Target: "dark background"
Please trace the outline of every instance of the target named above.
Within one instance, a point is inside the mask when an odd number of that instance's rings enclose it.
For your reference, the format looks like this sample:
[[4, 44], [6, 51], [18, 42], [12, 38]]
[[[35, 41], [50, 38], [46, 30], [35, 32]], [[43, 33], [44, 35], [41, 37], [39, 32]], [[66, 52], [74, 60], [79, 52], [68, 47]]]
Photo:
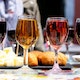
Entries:
[[64, 16], [64, 0], [37, 0], [37, 2], [39, 6], [40, 13], [41, 17], [41, 20], [42, 28], [46, 27], [45, 26], [47, 17], [53, 16], [57, 17], [60, 16]]

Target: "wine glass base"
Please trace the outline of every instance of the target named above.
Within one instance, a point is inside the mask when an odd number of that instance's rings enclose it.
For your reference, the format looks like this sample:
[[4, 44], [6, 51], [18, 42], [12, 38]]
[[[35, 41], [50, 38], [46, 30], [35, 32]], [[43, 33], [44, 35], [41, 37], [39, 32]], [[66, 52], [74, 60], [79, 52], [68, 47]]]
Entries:
[[58, 63], [55, 63], [52, 69], [49, 70], [44, 73], [45, 75], [58, 74], [63, 74], [63, 70], [59, 67]]
[[48, 76], [49, 75], [57, 74], [58, 75], [62, 75], [73, 74], [73, 71], [71, 70], [62, 70], [59, 66], [57, 62], [53, 67], [53, 68], [45, 72], [44, 75]]
[[24, 65], [24, 66], [19, 69], [18, 68], [15, 72], [14, 70], [14, 74], [37, 74], [39, 73], [35, 70], [29, 67]]
[[43, 74], [47, 76], [54, 75], [52, 74], [57, 75], [71, 75], [75, 73], [71, 70], [55, 70], [51, 69], [49, 70], [44, 73]]

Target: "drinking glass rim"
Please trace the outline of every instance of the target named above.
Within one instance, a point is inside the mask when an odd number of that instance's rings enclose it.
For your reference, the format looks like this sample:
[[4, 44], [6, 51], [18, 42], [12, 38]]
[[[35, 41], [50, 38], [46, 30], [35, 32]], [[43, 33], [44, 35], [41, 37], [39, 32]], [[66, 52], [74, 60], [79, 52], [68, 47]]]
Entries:
[[19, 18], [17, 19], [35, 19], [35, 17], [31, 15], [22, 15], [17, 17]]
[[48, 17], [47, 20], [53, 20], [51, 19], [57, 20], [59, 20], [66, 21], [64, 20], [69, 21], [64, 17]]

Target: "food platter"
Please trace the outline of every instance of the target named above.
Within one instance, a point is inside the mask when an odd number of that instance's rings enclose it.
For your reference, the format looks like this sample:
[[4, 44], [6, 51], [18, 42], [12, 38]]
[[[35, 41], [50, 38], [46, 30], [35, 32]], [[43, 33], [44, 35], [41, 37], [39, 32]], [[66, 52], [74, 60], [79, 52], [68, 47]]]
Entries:
[[[47, 69], [52, 69], [53, 66], [51, 65], [40, 65], [36, 66], [29, 66], [30, 68], [35, 69], [42, 69], [47, 70], [45, 69], [49, 70]], [[0, 69], [18, 69], [22, 67], [23, 66], [0, 66]], [[71, 70], [73, 66], [69, 64], [64, 65], [66, 66], [60, 65], [60, 68], [63, 70]]]
[[22, 67], [23, 66], [0, 66], [0, 69], [18, 69]]
[[[48, 65], [50, 66], [46, 65], [47, 66], [41, 65], [42, 66], [38, 65], [40, 66], [29, 66], [30, 68], [35, 69], [48, 69], [46, 70], [51, 69], [52, 69], [53, 66]], [[69, 64], [64, 65], [66, 66], [60, 65], [60, 68], [63, 70], [71, 70], [73, 66]]]

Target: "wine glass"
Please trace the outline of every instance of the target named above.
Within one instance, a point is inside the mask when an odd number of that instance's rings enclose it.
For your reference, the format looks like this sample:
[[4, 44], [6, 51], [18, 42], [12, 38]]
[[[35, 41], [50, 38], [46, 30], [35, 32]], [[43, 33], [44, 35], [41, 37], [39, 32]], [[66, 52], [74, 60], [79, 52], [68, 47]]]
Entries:
[[14, 52], [15, 52], [16, 43], [15, 36], [15, 29], [13, 30], [7, 30], [7, 36], [11, 46], [12, 47]]
[[7, 31], [7, 36], [11, 46], [13, 49], [13, 50], [16, 54], [18, 57], [19, 46], [19, 45], [20, 44], [16, 43], [15, 34], [15, 29], [10, 30], [12, 29], [8, 30]]
[[75, 32], [75, 36], [78, 44], [80, 45], [80, 18], [77, 18], [76, 21], [75, 30], [74, 28]]
[[4, 47], [4, 41], [5, 43], [4, 39], [6, 34], [6, 22], [5, 18], [0, 18], [0, 28], [1, 26], [0, 33], [0, 49], [3, 49]]
[[66, 46], [66, 52], [68, 59], [68, 63], [71, 63], [72, 62], [72, 58], [70, 53], [69, 50], [69, 46], [73, 44], [74, 32], [74, 28], [73, 27], [69, 27], [69, 32], [68, 37], [65, 44]]
[[21, 16], [19, 17], [16, 29], [16, 33], [15, 31], [16, 35], [16, 40], [19, 45], [23, 48], [23, 51], [24, 63], [23, 67], [19, 70], [22, 70], [20, 72], [23, 74], [30, 74], [28, 73], [33, 74], [31, 73], [35, 74], [37, 73], [37, 72], [29, 67], [28, 66], [28, 49], [34, 44], [35, 44], [38, 39], [39, 35], [39, 33], [37, 21], [33, 16], [29, 15], [25, 16]]
[[[7, 26], [8, 24], [7, 31], [7, 36], [8, 42], [8, 46], [10, 46], [14, 49], [13, 50], [16, 54], [17, 56], [18, 54], [18, 50], [19, 46], [16, 42], [15, 36], [15, 32], [17, 23], [18, 17], [17, 16], [14, 18], [9, 18], [8, 21]], [[16, 48], [16, 46], [17, 46], [17, 47]], [[16, 51], [15, 52], [15, 50], [16, 50]]]
[[58, 63], [57, 60], [58, 51], [61, 46], [66, 40], [68, 36], [68, 22], [66, 18], [62, 17], [48, 17], [46, 21], [46, 31], [47, 39], [49, 40], [50, 44], [54, 49], [55, 53], [55, 59], [54, 63], [53, 68], [45, 73], [46, 75], [53, 74], [59, 74], [63, 73], [63, 70], [60, 68]]

